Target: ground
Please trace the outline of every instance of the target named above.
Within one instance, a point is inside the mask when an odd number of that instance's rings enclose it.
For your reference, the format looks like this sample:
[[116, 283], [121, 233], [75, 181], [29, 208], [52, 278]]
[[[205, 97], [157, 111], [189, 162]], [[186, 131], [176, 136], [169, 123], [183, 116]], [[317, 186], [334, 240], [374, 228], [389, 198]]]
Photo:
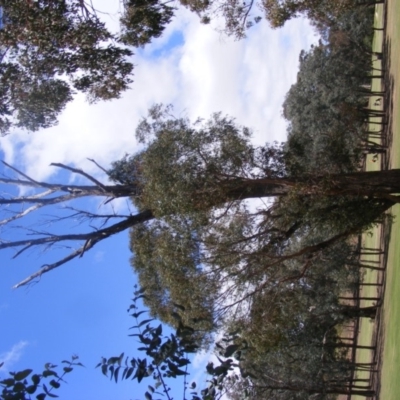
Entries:
[[[383, 286], [363, 286], [361, 290], [363, 296], [374, 297], [381, 297], [379, 314], [373, 323], [366, 319], [361, 319], [357, 338], [359, 344], [376, 345], [376, 351], [358, 350], [356, 357], [358, 362], [376, 362], [371, 368], [377, 372], [365, 371], [357, 377], [368, 378], [377, 392], [376, 399], [389, 400], [395, 400], [400, 399], [400, 382], [398, 375], [400, 368], [400, 315], [400, 303], [397, 298], [400, 290], [400, 248], [398, 244], [400, 240], [400, 206], [398, 205], [391, 210], [394, 219], [392, 224], [388, 221], [384, 224], [378, 226], [362, 238], [364, 246], [384, 250], [383, 254], [365, 257], [371, 265], [383, 267], [385, 271], [375, 271], [367, 270], [364, 276], [364, 283], [377, 283]], [[385, 95], [381, 107], [385, 108], [387, 125], [384, 140], [388, 148], [387, 154], [374, 163], [371, 156], [366, 161], [366, 168], [370, 170], [381, 168], [400, 168], [400, 104], [399, 100], [400, 74], [400, 2], [396, 0], [387, 0], [385, 4], [376, 6], [375, 28], [385, 27], [384, 31], [376, 31], [373, 50], [379, 53], [382, 49], [385, 55], [381, 66], [379, 60], [375, 61], [374, 68], [383, 68], [385, 73], [385, 79], [381, 81], [377, 79], [373, 81], [373, 90], [384, 89]], [[371, 105], [375, 104], [375, 99], [371, 99]], [[359, 398], [353, 395], [352, 400]]]

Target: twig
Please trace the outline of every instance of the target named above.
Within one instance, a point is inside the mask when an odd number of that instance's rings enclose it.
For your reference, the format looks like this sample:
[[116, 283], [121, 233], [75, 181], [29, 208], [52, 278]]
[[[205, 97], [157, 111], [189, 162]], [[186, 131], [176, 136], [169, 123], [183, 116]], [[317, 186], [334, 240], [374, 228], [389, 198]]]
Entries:
[[35, 205], [31, 207], [30, 207], [23, 211], [19, 213], [17, 213], [13, 216], [9, 218], [1, 220], [0, 221], [0, 226], [5, 225], [17, 219], [21, 218], [34, 211], [40, 208], [41, 207], [40, 203], [39, 205]]
[[29, 181], [37, 185], [41, 186], [40, 182], [37, 181], [31, 178], [27, 175], [25, 174], [21, 171], [9, 164], [3, 160], [2, 159], [2, 163], [8, 167], [9, 168], [13, 170], [18, 174], [24, 177]]
[[96, 162], [94, 159], [86, 158], [93, 163], [100, 169], [108, 175], [109, 174], [107, 170]]
[[82, 170], [65, 165], [61, 163], [51, 163], [50, 165], [65, 169], [66, 169], [77, 174], [79, 174], [85, 177], [94, 183], [99, 187], [105, 192], [107, 191], [106, 186], [96, 179]]
[[[46, 264], [39, 270], [18, 283], [11, 288], [16, 289], [25, 285], [26, 285], [34, 280], [34, 279], [39, 278], [43, 275], [42, 274], [46, 273], [68, 262], [77, 257], [81, 254], [84, 247], [82, 246], [81, 248], [71, 253], [67, 256], [60, 260], [52, 264]], [[94, 244], [93, 242], [92, 247]]]

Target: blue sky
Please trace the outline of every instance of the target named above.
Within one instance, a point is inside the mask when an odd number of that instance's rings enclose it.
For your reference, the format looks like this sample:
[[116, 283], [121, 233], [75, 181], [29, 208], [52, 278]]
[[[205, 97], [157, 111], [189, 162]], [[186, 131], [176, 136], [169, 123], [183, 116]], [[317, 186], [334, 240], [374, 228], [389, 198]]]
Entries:
[[[291, 21], [284, 29], [272, 31], [264, 21], [251, 30], [247, 39], [239, 42], [223, 37], [209, 26], [202, 26], [193, 14], [181, 10], [163, 37], [145, 49], [137, 51], [133, 59], [136, 69], [132, 89], [119, 100], [89, 106], [81, 95], [65, 109], [58, 125], [53, 128], [30, 134], [18, 131], [0, 139], [0, 157], [37, 179], [55, 181], [66, 176], [49, 167], [50, 162], [60, 162], [84, 169], [102, 179], [103, 175], [87, 158], [93, 158], [105, 167], [128, 152], [134, 152], [137, 147], [134, 137], [134, 127], [154, 102], [173, 103], [178, 114], [185, 113], [191, 118], [206, 117], [217, 110], [235, 116], [238, 122], [254, 128], [254, 143], [260, 145], [269, 140], [284, 140], [286, 124], [281, 117], [281, 107], [285, 94], [296, 79], [299, 52], [318, 40], [305, 20]], [[101, 356], [113, 356], [123, 352], [134, 355], [136, 345], [134, 339], [128, 337], [128, 329], [134, 322], [126, 312], [132, 296], [135, 279], [129, 264], [128, 234], [122, 233], [98, 245], [84, 256], [42, 277], [39, 284], [11, 291], [13, 285], [47, 262], [54, 261], [60, 254], [59, 250], [27, 252], [12, 261], [12, 251], [0, 251], [0, 324], [1, 328], [0, 359], [6, 361], [3, 370], [20, 370], [28, 367], [40, 370], [45, 362], [57, 363], [76, 353], [86, 367], [73, 372], [58, 392], [61, 399], [92, 399], [101, 400], [141, 398], [146, 385], [139, 386], [130, 382], [115, 384], [102, 377], [99, 371], [94, 369]], [[115, 28], [117, 21], [118, 1], [96, 0], [96, 8], [111, 13], [106, 23]], [[16, 230], [6, 232], [3, 228], [0, 232], [0, 239], [20, 237]], [[81, 206], [97, 210], [98, 202], [84, 201]], [[195, 361], [201, 370], [207, 357], [198, 356]], [[68, 231], [73, 228], [66, 224], [63, 228]], [[1, 194], [8, 189], [1, 185]], [[43, 216], [36, 216], [37, 220], [43, 220]], [[0, 378], [6, 372], [0, 370]], [[116, 207], [125, 207], [117, 202]]]

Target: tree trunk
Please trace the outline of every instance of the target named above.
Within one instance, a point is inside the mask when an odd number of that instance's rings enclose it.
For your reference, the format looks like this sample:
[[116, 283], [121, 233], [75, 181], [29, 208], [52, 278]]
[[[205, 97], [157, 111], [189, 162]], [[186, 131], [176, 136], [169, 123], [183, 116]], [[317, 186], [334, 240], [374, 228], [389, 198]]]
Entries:
[[377, 308], [376, 304], [375, 306], [364, 307], [348, 306], [342, 306], [340, 311], [345, 317], [350, 318], [357, 318], [362, 317], [374, 319], [376, 315]]
[[[318, 200], [321, 197], [334, 197], [348, 196], [350, 199], [364, 201], [366, 206], [376, 207], [370, 217], [371, 221], [365, 221], [367, 224], [376, 220], [384, 212], [395, 204], [400, 202], [400, 168], [386, 171], [358, 172], [344, 174], [320, 175], [280, 178], [269, 178], [252, 179], [215, 174], [215, 184], [200, 188], [191, 194], [192, 206], [200, 211], [214, 207], [221, 207], [230, 202], [254, 198], [273, 197], [282, 197], [292, 193]], [[81, 170], [59, 164], [54, 165], [84, 176], [95, 184], [91, 186], [79, 185], [51, 184], [34, 180], [15, 168], [5, 164], [25, 179], [16, 179], [0, 178], [0, 183], [42, 189], [41, 193], [28, 196], [19, 196], [8, 199], [0, 199], [0, 204], [29, 204], [28, 208], [0, 221], [0, 225], [6, 224], [44, 207], [74, 200], [82, 197], [99, 196], [108, 198], [107, 202], [115, 198], [141, 197], [141, 188], [134, 185], [105, 185]], [[8, 248], [18, 249], [14, 258], [29, 249], [39, 246], [48, 246], [67, 241], [84, 242], [83, 246], [51, 264], [46, 264], [39, 270], [13, 287], [25, 285], [40, 276], [82, 255], [101, 241], [113, 235], [158, 217], [157, 210], [144, 209], [135, 215], [122, 216], [94, 214], [76, 209], [77, 214], [85, 217], [89, 220], [99, 218], [105, 222], [112, 218], [122, 218], [122, 221], [101, 229], [93, 229], [87, 233], [43, 234], [38, 237], [26, 236], [14, 241], [1, 241], [0, 250]], [[350, 235], [359, 232], [364, 226], [362, 221], [324, 241], [304, 248], [296, 252], [282, 256], [279, 261], [317, 252]], [[205, 202], [198, 201], [198, 197], [204, 197]]]
[[[302, 191], [305, 195], [320, 195], [336, 196], [345, 195], [361, 197], [383, 198], [391, 200], [393, 204], [400, 201], [394, 196], [389, 195], [400, 194], [400, 169], [393, 169], [393, 170], [358, 172], [337, 175], [323, 176], [317, 176], [305, 178], [272, 178], [228, 180], [220, 184], [226, 187], [227, 200], [240, 200], [248, 198], [271, 197], [286, 196], [293, 187], [301, 187]], [[321, 187], [326, 184], [326, 188]]]

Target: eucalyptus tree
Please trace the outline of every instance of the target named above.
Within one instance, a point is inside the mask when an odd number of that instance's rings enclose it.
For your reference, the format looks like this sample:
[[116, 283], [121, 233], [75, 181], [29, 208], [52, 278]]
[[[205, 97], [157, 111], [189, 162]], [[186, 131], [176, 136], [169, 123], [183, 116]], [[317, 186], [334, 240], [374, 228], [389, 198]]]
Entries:
[[361, 9], [370, 6], [384, 2], [381, 0], [307, 0], [302, 1], [298, 0], [262, 0], [262, 7], [265, 13], [267, 19], [274, 28], [283, 26], [287, 21], [300, 15], [305, 16], [310, 19], [313, 24], [322, 29], [330, 26], [335, 23], [335, 20], [348, 11], [357, 8]]
[[[175, 16], [178, 3], [200, 16], [202, 22], [207, 23], [213, 19], [225, 21], [222, 31], [237, 38], [243, 38], [250, 27], [261, 20], [255, 0], [181, 0], [177, 2], [158, 0], [124, 0], [121, 15], [121, 33], [112, 34], [98, 16], [94, 7], [81, 0], [64, 0], [55, 2], [50, 0], [27, 1], [23, 0], [8, 1], [0, 0], [0, 6], [3, 10], [2, 25], [0, 32], [1, 62], [0, 71], [1, 88], [0, 93], [0, 133], [7, 134], [14, 128], [24, 128], [33, 131], [53, 125], [57, 122], [57, 117], [71, 99], [75, 91], [86, 93], [90, 102], [116, 98], [130, 86], [133, 66], [130, 60], [132, 53], [126, 46], [143, 46], [162, 35], [165, 28]], [[316, 7], [315, 1], [300, 2], [292, 1], [281, 3], [274, 0], [265, 0], [260, 3], [261, 11], [272, 22], [271, 7], [286, 8], [290, 10], [288, 17], [295, 15], [305, 7]], [[337, 2], [319, 2], [318, 8], [328, 12]], [[348, 2], [341, 5], [347, 10]]]
[[[15, 257], [40, 246], [47, 248], [64, 244], [68, 249], [76, 242], [82, 246], [45, 265], [16, 286], [25, 285], [75, 258], [83, 256], [98, 243], [119, 232], [130, 230], [133, 267], [138, 274], [140, 283], [148, 289], [143, 300], [150, 306], [150, 312], [171, 324], [189, 326], [195, 331], [196, 346], [208, 346], [211, 333], [229, 320], [246, 329], [235, 346], [247, 342], [252, 345], [242, 353], [245, 379], [261, 371], [265, 372], [253, 386], [277, 396], [283, 392], [288, 399], [291, 395], [357, 393], [347, 387], [348, 369], [337, 368], [342, 360], [337, 354], [348, 350], [334, 339], [335, 326], [348, 318], [370, 316], [374, 310], [351, 309], [337, 302], [338, 285], [355, 276], [353, 270], [339, 265], [341, 260], [350, 260], [345, 239], [376, 223], [391, 206], [399, 202], [400, 170], [338, 173], [299, 173], [281, 145], [274, 144], [255, 149], [250, 143], [250, 129], [238, 125], [232, 118], [216, 114], [208, 120], [198, 120], [192, 123], [186, 118], [174, 118], [169, 107], [155, 106], [137, 128], [137, 137], [144, 145], [142, 151], [115, 162], [110, 170], [103, 169], [114, 182], [105, 184], [81, 170], [61, 164], [53, 165], [90, 180], [90, 184], [58, 183], [42, 182], [7, 164], [17, 177], [2, 177], [0, 183], [31, 188], [23, 194], [5, 195], [0, 199], [4, 214], [0, 222], [4, 229], [0, 250], [15, 249]], [[80, 209], [73, 201], [92, 196], [102, 197], [108, 203], [117, 198], [128, 198], [137, 211], [121, 214]], [[63, 204], [67, 213], [55, 215], [51, 223], [61, 222], [61, 229], [44, 228], [40, 221], [34, 227], [29, 216], [49, 206]], [[89, 221], [86, 231], [62, 233], [68, 219]], [[6, 238], [6, 227], [20, 228], [18, 239]], [[262, 197], [264, 203], [253, 209], [246, 201]], [[322, 382], [319, 375], [329, 367], [328, 379]], [[323, 346], [324, 334], [332, 336], [327, 346]], [[216, 376], [218, 372], [210, 367], [210, 371]]]
[[72, 98], [74, 92], [79, 91], [87, 94], [89, 101], [117, 99], [130, 85], [133, 65], [128, 58], [133, 54], [130, 50], [119, 43], [116, 36], [110, 32], [96, 14], [96, 10], [80, 0], [65, 0], [61, 1], [41, 0], [28, 2], [24, 0], [7, 1], [1, 0], [0, 5], [3, 12], [3, 25], [0, 31], [1, 62], [0, 71], [1, 88], [0, 93], [0, 132], [5, 135], [14, 127], [23, 128], [33, 131], [55, 125], [58, 115]]
[[[192, 125], [188, 119], [171, 117], [171, 110], [157, 105], [151, 111], [150, 116], [142, 121], [137, 130], [138, 137], [147, 144], [143, 151], [116, 162], [107, 172], [115, 184], [105, 184], [79, 169], [60, 164], [53, 164], [92, 181], [90, 185], [40, 182], [9, 165], [19, 177], [1, 177], [1, 183], [34, 188], [33, 193], [4, 195], [0, 200], [5, 215], [1, 222], [2, 227], [15, 224], [22, 229], [21, 221], [29, 214], [38, 213], [41, 208], [91, 196], [99, 196], [111, 200], [124, 197], [131, 200], [137, 211], [124, 214], [103, 213], [82, 210], [72, 204], [66, 209], [71, 211], [70, 217], [103, 223], [82, 233], [65, 233], [44, 231], [39, 228], [28, 227], [18, 240], [8, 240], [3, 234], [0, 249], [15, 248], [17, 256], [29, 249], [74, 241], [82, 243], [81, 247], [42, 268], [21, 284], [26, 284], [46, 272], [82, 255], [96, 244], [112, 235], [131, 228], [133, 233], [132, 247], [138, 263], [161, 259], [156, 254], [171, 249], [181, 256], [183, 265], [175, 268], [187, 268], [185, 280], [201, 271], [224, 288], [225, 297], [233, 298], [237, 286], [229, 284], [228, 276], [236, 276], [237, 283], [248, 285], [251, 296], [251, 282], [262, 284], [258, 279], [259, 268], [276, 268], [284, 262], [297, 257], [307, 263], [307, 258], [347, 236], [359, 232], [377, 221], [386, 210], [400, 201], [397, 195], [400, 191], [399, 170], [329, 174], [296, 174], [280, 145], [267, 145], [262, 148], [253, 148], [249, 142], [250, 130], [237, 125], [233, 119], [216, 114], [207, 121], [198, 120]], [[295, 238], [328, 224], [332, 227], [329, 233], [319, 241], [291, 251]], [[249, 209], [245, 200], [268, 197], [276, 199], [253, 211]], [[60, 215], [54, 219], [64, 222], [69, 216]], [[163, 245], [164, 250], [154, 247], [157, 242]], [[201, 266], [214, 265], [213, 271]], [[223, 301], [219, 296], [212, 301]], [[222, 284], [225, 278], [228, 286]]]
[[122, 35], [122, 40], [134, 46], [144, 46], [162, 34], [166, 27], [172, 20], [175, 16], [179, 5], [198, 15], [202, 23], [208, 24], [213, 20], [222, 21], [222, 25], [219, 29], [225, 33], [238, 39], [245, 37], [247, 30], [262, 19], [259, 11], [254, 0], [180, 0], [176, 1], [170, 0], [153, 0], [149, 1], [137, 0], [124, 0], [124, 10], [121, 17]]
[[222, 25], [219, 29], [225, 33], [238, 39], [245, 37], [248, 29], [261, 21], [263, 17], [275, 28], [283, 26], [286, 21], [300, 15], [306, 15], [322, 32], [335, 24], [335, 21], [348, 11], [356, 8], [361, 9], [366, 6], [376, 4], [376, 1], [362, 0], [353, 1], [323, 0], [308, 0], [304, 1], [292, 0], [279, 1], [275, 0], [261, 0], [257, 2], [253, 0], [180, 0], [176, 1], [168, 0], [152, 0], [146, 2], [142, 0], [124, 0], [124, 9], [121, 21], [123, 33], [123, 40], [135, 46], [144, 46], [162, 34], [166, 27], [174, 18], [179, 4], [198, 15], [202, 23], [207, 24], [214, 20], [222, 21]]
[[286, 150], [299, 169], [310, 172], [321, 170], [341, 172], [356, 171], [359, 167], [364, 153], [369, 145], [367, 139], [367, 120], [370, 112], [366, 107], [369, 94], [362, 88], [370, 83], [370, 58], [362, 48], [371, 45], [371, 27], [374, 10], [366, 8], [349, 11], [336, 20], [335, 24], [328, 30], [322, 40], [308, 52], [302, 51], [300, 55], [300, 66], [296, 82], [287, 93], [283, 108], [284, 115], [289, 123]]
[[[237, 353], [235, 357], [238, 361], [240, 373], [230, 392], [240, 390], [240, 393], [248, 393], [248, 397], [252, 399], [264, 398], [268, 393], [268, 398], [277, 399], [308, 399], [311, 394], [322, 399], [333, 399], [338, 394], [358, 394], [367, 398], [373, 392], [364, 382], [353, 380], [353, 372], [355, 367], [348, 356], [348, 350], [355, 347], [342, 342], [337, 338], [340, 331], [339, 321], [333, 311], [317, 316], [325, 306], [326, 301], [319, 302], [308, 295], [304, 295], [298, 286], [281, 286], [280, 288], [254, 296], [251, 312], [235, 322], [238, 334], [235, 340], [229, 342], [230, 346], [236, 346]], [[316, 306], [307, 309], [306, 305], [311, 299]]]

